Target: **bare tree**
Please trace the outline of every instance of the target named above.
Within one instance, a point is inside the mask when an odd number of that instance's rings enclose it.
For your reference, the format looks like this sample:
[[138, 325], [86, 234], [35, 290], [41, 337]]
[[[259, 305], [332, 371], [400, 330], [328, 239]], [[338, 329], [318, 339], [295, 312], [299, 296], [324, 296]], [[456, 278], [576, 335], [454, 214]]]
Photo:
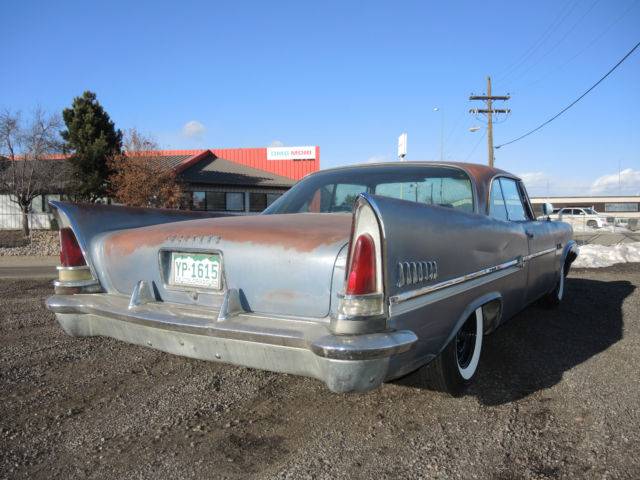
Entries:
[[152, 138], [142, 133], [136, 128], [132, 128], [125, 131], [123, 137], [123, 149], [128, 155], [135, 156], [147, 156], [153, 153], [159, 149], [158, 143]]
[[65, 160], [53, 161], [47, 158], [52, 154], [60, 152], [62, 147], [60, 135], [61, 121], [58, 115], [47, 115], [42, 109], [36, 109], [29, 123], [24, 124], [20, 114], [5, 110], [0, 113], [0, 159], [0, 191], [9, 195], [10, 200], [19, 206], [22, 214], [22, 229], [25, 236], [29, 235], [29, 214], [33, 200], [38, 196], [59, 189], [67, 170]]
[[163, 164], [156, 152], [158, 148], [157, 143], [134, 128], [125, 132], [123, 142], [125, 153], [113, 157], [109, 162], [109, 166], [114, 173], [109, 178], [110, 187], [109, 194], [119, 202], [131, 206], [177, 208], [180, 204], [182, 197], [182, 190], [174, 170], [168, 166]]

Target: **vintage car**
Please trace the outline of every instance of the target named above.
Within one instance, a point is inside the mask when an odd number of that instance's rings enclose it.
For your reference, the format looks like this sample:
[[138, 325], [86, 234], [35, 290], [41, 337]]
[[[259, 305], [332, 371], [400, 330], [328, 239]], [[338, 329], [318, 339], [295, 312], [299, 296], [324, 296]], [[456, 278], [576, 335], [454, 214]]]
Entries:
[[484, 335], [537, 299], [553, 305], [563, 300], [565, 276], [578, 253], [569, 224], [536, 220], [522, 181], [507, 172], [477, 164], [408, 162], [351, 166], [320, 171], [304, 178], [260, 215], [204, 218], [203, 213], [52, 202], [60, 225], [61, 263], [54, 295], [46, 301], [67, 334], [78, 336], [101, 335], [183, 356], [319, 378], [334, 392], [366, 391], [414, 371], [436, 388], [460, 396], [477, 371]]

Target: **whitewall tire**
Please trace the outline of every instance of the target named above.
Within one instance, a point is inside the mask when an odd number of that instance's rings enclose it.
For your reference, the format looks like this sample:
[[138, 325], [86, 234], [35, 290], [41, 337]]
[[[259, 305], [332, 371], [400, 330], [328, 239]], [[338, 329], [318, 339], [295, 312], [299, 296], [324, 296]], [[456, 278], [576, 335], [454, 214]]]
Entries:
[[473, 382], [477, 372], [481, 356], [484, 327], [482, 307], [479, 307], [469, 316], [451, 341], [433, 361], [418, 371], [421, 377], [421, 381], [431, 388], [448, 393], [455, 397], [462, 396], [467, 387]]
[[475, 320], [472, 315], [466, 323], [476, 323], [472, 327], [471, 331], [463, 331], [464, 327], [460, 329], [456, 337], [456, 343], [462, 343], [460, 335], [469, 335], [471, 337], [463, 340], [470, 343], [468, 346], [469, 351], [465, 357], [459, 355], [459, 348], [456, 349], [456, 364], [461, 377], [465, 380], [470, 380], [474, 375], [477, 369], [479, 363], [483, 337], [482, 333], [483, 325], [483, 318], [482, 307], [475, 310]]

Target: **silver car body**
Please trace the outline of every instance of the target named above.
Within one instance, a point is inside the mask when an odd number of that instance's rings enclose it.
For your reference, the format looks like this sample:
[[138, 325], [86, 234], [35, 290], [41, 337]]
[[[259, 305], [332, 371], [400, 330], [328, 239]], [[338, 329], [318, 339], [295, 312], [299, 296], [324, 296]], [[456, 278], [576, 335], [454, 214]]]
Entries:
[[[490, 332], [507, 319], [554, 288], [578, 253], [569, 225], [560, 222], [536, 221], [520, 180], [504, 171], [473, 164], [409, 162], [400, 165], [354, 166], [335, 171], [417, 167], [433, 164], [462, 171], [472, 180], [473, 212], [361, 193], [350, 213], [303, 213], [214, 218], [199, 213], [52, 202], [61, 226], [72, 229], [86, 261], [86, 276], [78, 280], [72, 268], [61, 267], [61, 279], [56, 282], [56, 294], [46, 301], [66, 333], [79, 336], [102, 335], [188, 357], [314, 377], [336, 392], [365, 391], [417, 369], [438, 355], [473, 311], [482, 306], [485, 334]], [[168, 280], [168, 259], [172, 252], [215, 252], [221, 256], [223, 277], [220, 291], [172, 286]], [[355, 233], [369, 230], [376, 239], [379, 294], [355, 298], [345, 295], [345, 278]], [[532, 219], [518, 222], [499, 220], [489, 217], [490, 188], [497, 177], [518, 181]], [[379, 311], [365, 314], [369, 301], [379, 306]]]

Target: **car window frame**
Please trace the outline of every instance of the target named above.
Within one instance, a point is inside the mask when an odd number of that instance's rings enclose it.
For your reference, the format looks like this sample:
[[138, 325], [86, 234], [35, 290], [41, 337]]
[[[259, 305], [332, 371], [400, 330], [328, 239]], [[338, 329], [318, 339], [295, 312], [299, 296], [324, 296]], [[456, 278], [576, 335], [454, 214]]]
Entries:
[[[528, 200], [528, 197], [520, 179], [519, 178], [506, 175], [499, 175], [492, 178], [491, 189], [493, 186], [493, 181], [502, 179], [506, 180], [513, 181], [516, 187], [523, 209], [526, 218], [519, 220], [512, 220], [509, 216], [509, 209], [506, 207], [507, 203], [504, 197], [504, 189], [501, 182], [500, 184], [503, 200], [507, 214], [507, 221], [516, 223], [520, 223], [533, 221], [533, 217], [531, 207]], [[489, 197], [489, 202], [491, 197], [491, 190], [490, 188]]]
[[[495, 220], [502, 221], [510, 221], [509, 219], [503, 192], [502, 191], [502, 187], [499, 181], [502, 176], [497, 176], [492, 178], [490, 185], [488, 194], [487, 209], [487, 216]], [[492, 213], [492, 196], [495, 182], [499, 182], [498, 183], [500, 190], [500, 195], [503, 201], [503, 206], [505, 214], [506, 220], [492, 216], [491, 211]]]
[[536, 217], [527, 191], [525, 186], [521, 179], [517, 179], [516, 184], [518, 189], [525, 208], [525, 213], [528, 218], [528, 221], [536, 221]]
[[489, 188], [487, 199], [487, 216], [496, 220], [504, 221], [491, 216], [491, 198], [494, 182], [497, 180], [503, 179], [510, 180], [514, 182], [520, 198], [526, 218], [523, 220], [512, 220], [509, 218], [509, 214], [504, 196], [504, 190], [501, 183], [500, 187], [507, 216], [507, 221], [519, 223], [535, 221], [535, 217], [533, 213], [533, 209], [527, 192], [521, 179], [509, 175], [502, 174], [492, 177]]

